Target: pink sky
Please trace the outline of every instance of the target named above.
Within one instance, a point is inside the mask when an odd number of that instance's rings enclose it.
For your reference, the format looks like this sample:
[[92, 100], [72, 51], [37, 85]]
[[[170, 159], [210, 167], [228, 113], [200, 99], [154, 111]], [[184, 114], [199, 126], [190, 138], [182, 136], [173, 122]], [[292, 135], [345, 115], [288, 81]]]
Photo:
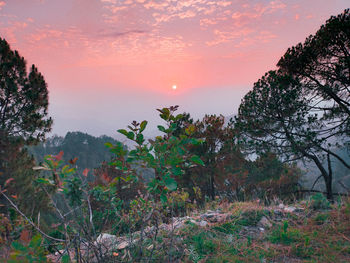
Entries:
[[[277, 61], [289, 47], [298, 43], [317, 30], [331, 15], [335, 15], [350, 7], [349, 0], [277, 0], [273, 1], [213, 0], [14, 0], [0, 1], [0, 36], [4, 38], [31, 64], [37, 65], [47, 81], [50, 94], [50, 113], [55, 121], [53, 132], [62, 135], [69, 131], [78, 130], [96, 135], [106, 134], [114, 135], [116, 129], [123, 128], [133, 120], [150, 120], [153, 125], [158, 123], [156, 108], [179, 104], [181, 111], [188, 111], [196, 118], [202, 117], [205, 113], [231, 115], [237, 111], [241, 99], [257, 79], [270, 69], [274, 69]], [[176, 91], [170, 88], [177, 84]]]

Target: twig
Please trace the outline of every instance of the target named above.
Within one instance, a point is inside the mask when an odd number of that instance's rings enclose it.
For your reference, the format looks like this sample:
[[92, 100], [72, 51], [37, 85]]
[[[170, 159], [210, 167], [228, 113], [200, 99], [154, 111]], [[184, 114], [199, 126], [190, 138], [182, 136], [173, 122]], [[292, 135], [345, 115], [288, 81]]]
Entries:
[[40, 233], [47, 238], [58, 242], [66, 242], [66, 240], [60, 239], [55, 238], [48, 235], [39, 228], [19, 209], [6, 194], [2, 191], [0, 191], [0, 192], [7, 200], [15, 210], [25, 218], [28, 222], [31, 225]]

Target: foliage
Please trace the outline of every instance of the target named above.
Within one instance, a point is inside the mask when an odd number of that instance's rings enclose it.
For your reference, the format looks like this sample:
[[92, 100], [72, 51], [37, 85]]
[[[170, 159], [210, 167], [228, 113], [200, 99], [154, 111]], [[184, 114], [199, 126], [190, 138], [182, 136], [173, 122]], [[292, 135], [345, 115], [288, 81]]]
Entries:
[[247, 196], [255, 197], [268, 203], [272, 200], [277, 197], [281, 199], [290, 200], [299, 187], [299, 180], [302, 174], [299, 168], [294, 164], [290, 165], [280, 161], [274, 153], [263, 153], [254, 161], [247, 162], [246, 166], [247, 176], [241, 180], [246, 197]]
[[165, 135], [156, 137], [155, 140], [151, 140], [147, 143], [144, 138], [143, 132], [147, 125], [147, 120], [140, 123], [135, 121], [128, 127], [129, 131], [122, 129], [117, 131], [124, 135], [129, 139], [135, 142], [137, 145], [135, 149], [127, 152], [120, 144], [114, 145], [110, 144], [106, 144], [117, 157], [111, 164], [123, 172], [123, 178], [128, 181], [132, 179], [137, 180], [140, 174], [131, 164], [135, 164], [155, 170], [155, 177], [148, 184], [147, 190], [155, 196], [156, 200], [160, 200], [165, 204], [167, 201], [167, 193], [177, 189], [177, 183], [175, 178], [184, 174], [184, 169], [198, 165], [203, 165], [203, 161], [196, 155], [190, 153], [188, 148], [192, 145], [199, 145], [200, 141], [191, 137], [194, 131], [194, 126], [192, 125], [186, 128], [183, 134], [174, 137], [173, 133], [178, 130], [177, 121], [182, 118], [181, 114], [175, 116], [174, 113], [179, 106], [172, 106], [168, 108], [158, 109], [161, 118], [166, 122], [166, 126], [158, 125], [158, 129]]
[[349, 126], [350, 102], [349, 98], [350, 72], [349, 66], [350, 54], [350, 12], [347, 8], [343, 13], [332, 17], [326, 21], [315, 34], [307, 38], [304, 43], [300, 43], [293, 47], [288, 49], [277, 65], [283, 72], [296, 78], [302, 83], [304, 90], [304, 96], [317, 96], [322, 103], [317, 106], [322, 110], [320, 112], [325, 120], [335, 121], [336, 124], [331, 132], [340, 135], [349, 134]]
[[[193, 137], [202, 140], [201, 144], [190, 146], [190, 152], [199, 156], [203, 159], [204, 166], [193, 167], [186, 169], [184, 175], [176, 179], [178, 184], [190, 194], [190, 198], [195, 200], [200, 203], [203, 203], [206, 196], [214, 200], [216, 195], [228, 197], [234, 191], [237, 184], [237, 180], [236, 175], [242, 172], [242, 168], [245, 162], [245, 160], [235, 142], [235, 132], [232, 128], [231, 124], [226, 125], [224, 116], [209, 115], [205, 115], [203, 119], [194, 122], [188, 113], [184, 113], [182, 118], [177, 121], [177, 128], [176, 133], [183, 131], [188, 127], [193, 127]], [[201, 193], [200, 198], [197, 194], [199, 189]]]
[[[33, 171], [32, 168], [35, 164], [34, 160], [28, 153], [26, 149], [22, 149], [18, 143], [14, 143], [8, 138], [0, 141], [0, 166], [0, 186], [2, 189], [6, 188], [7, 194], [17, 201], [21, 210], [22, 210], [31, 217], [37, 217], [40, 212], [45, 212], [49, 211], [48, 205], [49, 201], [45, 198], [45, 194], [40, 191], [39, 187], [35, 182], [38, 175], [38, 171]], [[0, 211], [8, 215], [10, 206], [6, 200], [1, 195], [0, 200], [1, 204]]]
[[0, 38], [0, 137], [11, 137], [23, 140], [27, 143], [37, 142], [44, 138], [45, 133], [51, 130], [52, 119], [48, 117], [48, 94], [47, 85], [43, 77], [34, 65], [31, 66], [29, 75], [27, 74], [26, 63], [23, 57], [21, 57], [17, 51], [12, 51], [6, 40]]
[[[254, 85], [254, 89], [245, 96], [240, 106], [238, 116], [236, 119], [236, 128], [241, 131], [241, 143], [246, 146], [248, 150], [256, 151], [258, 154], [262, 152], [273, 152], [285, 161], [291, 161], [305, 158], [311, 161], [316, 165], [324, 179], [326, 185], [328, 198], [332, 200], [332, 179], [333, 175], [330, 155], [334, 154], [328, 141], [330, 136], [325, 136], [325, 133], [328, 128], [321, 118], [311, 108], [318, 103], [314, 99], [304, 95], [301, 84], [297, 80], [278, 71], [270, 71]], [[328, 167], [324, 167], [322, 160], [327, 159]]]
[[325, 209], [329, 209], [330, 207], [330, 202], [326, 199], [324, 195], [320, 193], [319, 193], [312, 195], [310, 199], [309, 207], [315, 210]]
[[[47, 155], [57, 155], [60, 151], [64, 151], [64, 158], [66, 162], [75, 158], [77, 158], [76, 165], [80, 174], [85, 168], [92, 169], [100, 167], [102, 163], [110, 161], [113, 155], [106, 148], [104, 144], [108, 142], [115, 144], [117, 141], [111, 137], [105, 136], [95, 137], [85, 133], [79, 132], [69, 132], [63, 137], [55, 135], [46, 139], [45, 142], [42, 142], [35, 146], [28, 147], [28, 151], [33, 155], [38, 163], [43, 161], [43, 157]], [[90, 173], [90, 178], [92, 181], [92, 173]]]
[[27, 245], [24, 245], [17, 241], [12, 242], [12, 247], [13, 249], [11, 253], [10, 258], [7, 262], [11, 263], [12, 262], [20, 262], [37, 263], [35, 262], [42, 263], [47, 262], [46, 254], [47, 254], [46, 250], [45, 249], [42, 245], [43, 241], [42, 237], [39, 235], [34, 235], [30, 241]]
[[299, 240], [302, 236], [300, 232], [300, 231], [293, 229], [288, 229], [289, 227], [289, 225], [287, 221], [284, 221], [282, 226], [279, 225], [273, 229], [271, 234], [270, 237], [270, 241], [273, 243], [281, 243], [286, 245], [290, 245], [290, 244]]

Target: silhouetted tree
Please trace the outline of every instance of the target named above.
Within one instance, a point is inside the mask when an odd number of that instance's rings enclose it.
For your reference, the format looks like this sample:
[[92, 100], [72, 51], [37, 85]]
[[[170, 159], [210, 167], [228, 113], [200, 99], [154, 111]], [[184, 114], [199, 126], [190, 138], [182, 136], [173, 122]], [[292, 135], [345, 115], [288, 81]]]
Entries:
[[44, 138], [45, 133], [51, 130], [52, 119], [48, 117], [48, 92], [46, 83], [43, 77], [33, 64], [29, 74], [27, 74], [26, 65], [26, 61], [21, 57], [17, 51], [12, 51], [8, 43], [4, 39], [0, 39], [0, 133], [5, 136], [14, 137], [23, 140], [27, 143], [38, 141]]
[[[331, 124], [325, 122], [325, 120], [313, 110], [318, 102], [314, 100], [314, 97], [305, 96], [303, 85], [298, 80], [293, 78], [278, 71], [271, 71], [254, 84], [253, 90], [249, 92], [242, 101], [236, 121], [236, 128], [240, 130], [241, 142], [257, 153], [268, 152], [272, 152], [278, 155], [285, 161], [292, 161], [305, 158], [314, 163], [320, 172], [325, 182], [328, 199], [333, 199], [332, 185], [333, 171], [330, 156], [337, 156], [345, 166], [350, 167], [343, 159], [336, 154], [330, 142], [332, 135], [329, 128]], [[327, 166], [324, 166], [325, 159]]]
[[318, 110], [318, 114], [322, 114], [324, 119], [337, 124], [332, 126], [333, 133], [337, 132], [341, 135], [350, 133], [350, 29], [350, 12], [347, 8], [345, 11], [337, 16], [332, 16], [315, 34], [308, 37], [305, 42], [288, 49], [277, 65], [284, 74], [290, 75], [299, 80], [303, 87], [304, 96], [313, 97], [320, 102], [314, 106], [314, 110]]
[[43, 77], [33, 64], [28, 75], [27, 73], [26, 62], [17, 51], [12, 51], [6, 40], [0, 38], [0, 175], [0, 185], [2, 190], [6, 187], [13, 197], [18, 199], [20, 207], [26, 210], [30, 209], [31, 215], [38, 211], [38, 207], [47, 202], [39, 202], [33, 182], [35, 174], [32, 168], [34, 164], [33, 160], [22, 147], [25, 145], [36, 143], [44, 138], [46, 132], [50, 131], [52, 123], [52, 119], [48, 117], [48, 92], [46, 83]]

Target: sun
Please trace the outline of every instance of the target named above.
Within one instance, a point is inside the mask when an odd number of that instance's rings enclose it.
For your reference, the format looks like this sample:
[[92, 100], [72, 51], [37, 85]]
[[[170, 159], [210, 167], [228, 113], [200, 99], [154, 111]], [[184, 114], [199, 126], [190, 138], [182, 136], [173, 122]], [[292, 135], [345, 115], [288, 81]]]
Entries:
[[177, 85], [174, 84], [172, 87], [173, 90], [176, 90], [177, 89]]

